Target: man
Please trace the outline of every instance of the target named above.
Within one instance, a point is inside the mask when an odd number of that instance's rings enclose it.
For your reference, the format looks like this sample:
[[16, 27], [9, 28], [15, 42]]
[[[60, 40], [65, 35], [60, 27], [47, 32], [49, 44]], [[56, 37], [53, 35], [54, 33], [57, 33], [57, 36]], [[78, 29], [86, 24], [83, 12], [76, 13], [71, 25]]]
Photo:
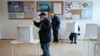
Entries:
[[54, 39], [53, 42], [58, 43], [59, 42], [58, 37], [58, 31], [60, 27], [60, 20], [55, 14], [51, 13], [52, 23], [51, 22], [52, 26], [53, 34]]
[[[39, 32], [39, 36], [41, 47], [41, 48], [43, 51], [43, 55], [40, 56], [50, 56], [49, 49], [49, 47], [51, 39], [51, 26], [50, 21], [46, 18], [46, 14], [42, 12], [43, 13], [39, 13], [41, 14], [39, 15], [41, 20], [39, 21], [41, 22], [32, 21], [35, 23], [33, 24], [40, 28]], [[34, 19], [33, 18], [33, 20], [34, 20]]]
[[70, 44], [75, 43], [73, 44], [77, 44], [77, 36], [80, 35], [79, 31], [80, 33], [80, 28], [78, 24], [79, 23], [73, 22], [75, 25], [75, 31], [70, 33], [70, 34], [69, 38], [71, 42], [70, 43]]

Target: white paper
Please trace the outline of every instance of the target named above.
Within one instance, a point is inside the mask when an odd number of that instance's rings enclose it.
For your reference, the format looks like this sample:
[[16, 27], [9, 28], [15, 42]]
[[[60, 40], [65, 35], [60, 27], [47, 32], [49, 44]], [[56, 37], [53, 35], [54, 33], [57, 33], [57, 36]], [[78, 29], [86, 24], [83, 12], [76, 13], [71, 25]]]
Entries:
[[9, 18], [13, 18], [13, 19], [17, 18], [17, 14], [15, 13], [9, 13]]
[[72, 13], [65, 13], [65, 18], [71, 18], [72, 17]]
[[79, 18], [80, 20], [80, 15], [72, 15], [72, 19], [78, 20]]
[[17, 13], [17, 18], [24, 18], [24, 13]]
[[24, 3], [25, 14], [25, 18], [33, 18], [35, 15], [35, 8], [34, 4], [35, 6], [34, 2], [28, 2]]
[[54, 3], [54, 13], [57, 14], [61, 14], [62, 12], [61, 8], [62, 9], [61, 7], [61, 3]]

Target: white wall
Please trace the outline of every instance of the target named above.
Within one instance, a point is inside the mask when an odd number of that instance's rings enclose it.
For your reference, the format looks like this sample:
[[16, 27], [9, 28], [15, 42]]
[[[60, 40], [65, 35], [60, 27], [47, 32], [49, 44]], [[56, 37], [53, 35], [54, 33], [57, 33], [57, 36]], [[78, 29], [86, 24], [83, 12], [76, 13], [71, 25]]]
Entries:
[[[8, 19], [8, 8], [7, 8], [7, 0], [0, 0], [0, 2], [2, 2], [1, 4], [2, 4], [2, 7], [0, 7], [0, 10], [2, 8], [2, 17], [3, 19], [2, 19], [2, 24], [4, 25], [2, 27], [3, 29], [2, 28], [3, 32], [2, 32], [2, 39], [12, 39], [12, 38], [16, 38], [17, 37], [16, 25], [20, 25], [21, 24], [21, 25], [24, 24], [25, 25], [26, 24], [26, 25], [29, 25], [32, 24], [32, 21], [31, 20], [10, 20]], [[98, 23], [99, 24], [100, 19], [99, 19], [100, 17], [99, 15], [100, 15], [100, 13], [98, 13], [100, 9], [100, 1], [99, 0], [96, 0], [95, 1], [93, 0], [93, 18], [92, 18], [93, 20], [77, 20], [77, 22], [79, 22], [80, 25], [80, 28], [81, 28], [81, 37], [79, 39], [83, 39], [85, 33], [85, 25], [86, 25], [86, 23]], [[68, 38], [68, 35], [66, 34], [66, 24], [67, 22], [74, 22], [72, 20], [63, 20], [61, 21], [61, 29], [60, 29], [60, 33], [63, 38]], [[36, 38], [38, 34], [37, 34], [37, 29], [35, 27], [36, 31], [35, 31]], [[15, 0], [12, 0], [12, 1], [15, 1]], [[23, 0], [23, 1], [26, 1], [26, 0]], [[0, 21], [1, 21], [1, 18], [0, 18]], [[19, 0], [20, 2], [21, 0]], [[89, 0], [92, 1], [92, 0]], [[17, 1], [18, 1], [18, 0]], [[29, 0], [28, 1], [29, 1]], [[31, 1], [32, 1], [32, 0]], [[62, 0], [61, 1], [62, 1]], [[66, 0], [65, 0], [66, 1]], [[0, 13], [1, 14], [1, 13]], [[99, 21], [98, 21], [99, 20]]]

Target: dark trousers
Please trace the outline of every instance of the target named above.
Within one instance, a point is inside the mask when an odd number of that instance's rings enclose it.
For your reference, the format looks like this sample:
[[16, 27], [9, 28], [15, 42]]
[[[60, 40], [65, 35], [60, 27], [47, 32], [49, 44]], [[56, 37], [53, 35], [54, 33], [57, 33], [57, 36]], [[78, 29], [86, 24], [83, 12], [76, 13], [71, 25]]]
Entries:
[[58, 41], [58, 29], [53, 29], [53, 33], [54, 41]]
[[43, 56], [50, 56], [49, 47], [50, 43], [41, 43], [41, 48], [43, 52]]
[[69, 38], [71, 41], [72, 42], [76, 42], [77, 37], [77, 33], [71, 33], [69, 37]]

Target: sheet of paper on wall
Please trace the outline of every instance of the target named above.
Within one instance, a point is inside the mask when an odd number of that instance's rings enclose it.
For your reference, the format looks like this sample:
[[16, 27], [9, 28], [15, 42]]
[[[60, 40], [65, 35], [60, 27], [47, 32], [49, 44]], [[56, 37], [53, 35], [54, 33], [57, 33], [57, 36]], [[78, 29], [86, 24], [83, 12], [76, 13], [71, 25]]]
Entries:
[[33, 18], [35, 15], [35, 8], [34, 4], [35, 6], [34, 2], [25, 2], [24, 4], [25, 14], [25, 18]]
[[82, 19], [92, 19], [92, 9], [85, 9], [83, 10], [82, 11]]
[[65, 18], [71, 18], [72, 17], [72, 13], [65, 13]]
[[77, 15], [72, 15], [72, 19], [75, 20], [79, 20], [80, 19], [80, 15], [76, 14]]
[[15, 13], [9, 13], [9, 17], [10, 19], [14, 19], [17, 18], [17, 14]]
[[54, 13], [57, 14], [61, 14], [62, 12], [62, 10], [61, 3], [54, 3]]
[[24, 18], [24, 13], [17, 13], [17, 18]]

